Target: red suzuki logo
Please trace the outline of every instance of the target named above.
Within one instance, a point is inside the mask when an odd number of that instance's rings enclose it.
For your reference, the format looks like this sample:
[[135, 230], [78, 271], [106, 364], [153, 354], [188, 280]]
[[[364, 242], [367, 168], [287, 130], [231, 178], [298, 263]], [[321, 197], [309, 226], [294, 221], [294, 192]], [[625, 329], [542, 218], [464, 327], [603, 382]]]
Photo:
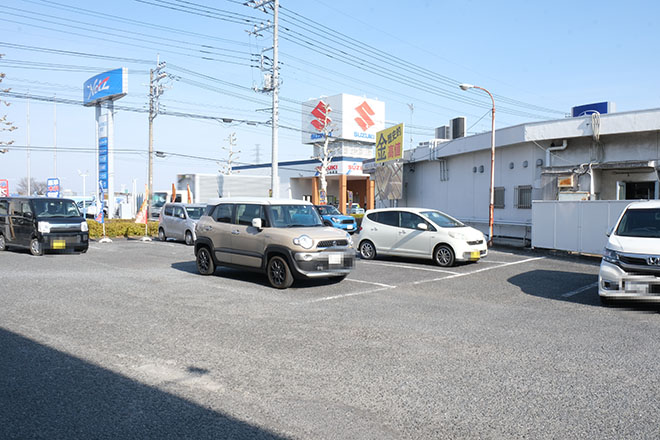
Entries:
[[312, 124], [316, 130], [321, 131], [332, 121], [328, 115], [331, 109], [324, 101], [320, 101], [311, 113], [316, 119], [311, 121], [311, 125]]
[[360, 117], [355, 118], [355, 122], [360, 126], [363, 131], [365, 131], [369, 128], [374, 125], [374, 121], [370, 118], [376, 114], [371, 108], [365, 100], [361, 105], [355, 108]]

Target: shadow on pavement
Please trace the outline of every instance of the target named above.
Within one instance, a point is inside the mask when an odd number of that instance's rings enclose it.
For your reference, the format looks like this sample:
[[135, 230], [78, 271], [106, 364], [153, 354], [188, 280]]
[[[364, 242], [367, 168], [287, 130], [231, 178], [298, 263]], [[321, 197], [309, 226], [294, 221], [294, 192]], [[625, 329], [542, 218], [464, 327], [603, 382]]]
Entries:
[[[271, 288], [266, 274], [260, 271], [247, 269], [224, 267], [217, 267], [213, 276], [240, 281], [246, 282]], [[339, 283], [342, 279], [335, 277], [330, 278], [308, 279], [300, 279], [296, 280], [290, 289], [322, 286], [326, 286]], [[170, 266], [174, 269], [201, 276], [197, 270], [195, 261], [185, 261], [174, 263]]]
[[520, 288], [524, 293], [543, 298], [593, 306], [602, 307], [625, 308], [642, 311], [660, 312], [660, 304], [635, 301], [621, 301], [613, 302], [603, 305], [600, 300], [597, 287], [598, 275], [574, 272], [547, 270], [534, 270], [520, 274], [507, 279], [510, 283]]
[[0, 328], [0, 439], [29, 439], [33, 438], [56, 439], [116, 439], [139, 438], [177, 439], [279, 439], [285, 438], [223, 414], [209, 410], [192, 402], [133, 380]]

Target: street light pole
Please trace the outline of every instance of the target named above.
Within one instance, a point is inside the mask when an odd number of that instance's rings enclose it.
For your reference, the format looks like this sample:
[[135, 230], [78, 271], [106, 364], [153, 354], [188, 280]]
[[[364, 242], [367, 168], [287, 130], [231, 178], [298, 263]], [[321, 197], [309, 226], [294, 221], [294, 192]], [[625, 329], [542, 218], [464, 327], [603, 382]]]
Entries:
[[460, 84], [459, 87], [465, 91], [472, 88], [481, 90], [487, 93], [491, 99], [492, 103], [492, 108], [491, 112], [492, 116], [491, 141], [491, 163], [490, 186], [489, 217], [489, 231], [488, 246], [492, 248], [493, 242], [494, 207], [494, 173], [495, 151], [495, 102], [493, 96], [487, 89], [477, 86], [469, 84]]

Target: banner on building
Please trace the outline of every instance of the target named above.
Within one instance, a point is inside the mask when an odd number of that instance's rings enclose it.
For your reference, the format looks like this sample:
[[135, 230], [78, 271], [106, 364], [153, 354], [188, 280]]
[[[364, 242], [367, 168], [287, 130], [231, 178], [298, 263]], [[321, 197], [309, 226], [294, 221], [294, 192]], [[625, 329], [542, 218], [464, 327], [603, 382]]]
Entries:
[[379, 163], [403, 158], [404, 125], [403, 123], [397, 125], [381, 131], [377, 133], [375, 152], [375, 162]]

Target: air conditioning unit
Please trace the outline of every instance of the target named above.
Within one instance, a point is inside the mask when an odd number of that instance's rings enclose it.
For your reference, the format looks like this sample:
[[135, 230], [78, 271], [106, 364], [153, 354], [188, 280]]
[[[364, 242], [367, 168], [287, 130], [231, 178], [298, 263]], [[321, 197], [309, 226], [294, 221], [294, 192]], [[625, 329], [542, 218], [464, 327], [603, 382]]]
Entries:
[[450, 120], [450, 125], [449, 127], [451, 136], [449, 138], [454, 139], [465, 137], [466, 133], [466, 117], [458, 117]]

